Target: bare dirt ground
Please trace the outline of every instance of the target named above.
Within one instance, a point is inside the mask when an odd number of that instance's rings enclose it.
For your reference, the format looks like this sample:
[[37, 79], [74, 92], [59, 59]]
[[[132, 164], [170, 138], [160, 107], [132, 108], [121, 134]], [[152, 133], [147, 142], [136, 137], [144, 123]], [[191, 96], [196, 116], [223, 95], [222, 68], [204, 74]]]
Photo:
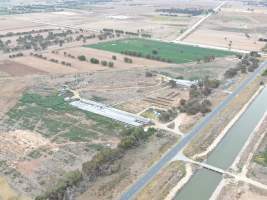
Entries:
[[[207, 9], [215, 7], [218, 3], [210, 0], [196, 1], [185, 1], [179, 2], [171, 0], [172, 1], [165, 1], [161, 0], [144, 2], [137, 0], [129, 2], [125, 1], [109, 2], [101, 4], [92, 5], [78, 10], [73, 9], [60, 12], [36, 13], [13, 16], [3, 16], [2, 19], [3, 26], [1, 31], [3, 32], [11, 31], [15, 29], [27, 30], [34, 27], [54, 27], [48, 24], [71, 25], [77, 27], [86, 28], [89, 30], [101, 30], [104, 28], [110, 28], [121, 29], [127, 31], [134, 31], [141, 30], [148, 33], [151, 33], [154, 37], [171, 41], [177, 38], [181, 30], [183, 30], [195, 23], [202, 16], [193, 16], [181, 14], [174, 16], [160, 16], [160, 13], [154, 11], [159, 8], [182, 8], [200, 8]], [[11, 22], [10, 26], [7, 22], [7, 19]], [[34, 21], [38, 23], [30, 22]], [[42, 24], [41, 22], [45, 23], [47, 24]]]
[[34, 69], [48, 73], [55, 74], [66, 74], [79, 72], [76, 69], [64, 66], [60, 64], [49, 62], [51, 61], [44, 60], [30, 56], [22, 56], [24, 57], [19, 57], [14, 59], [14, 61], [23, 65], [27, 65]]
[[232, 41], [231, 48], [245, 50], [260, 50], [266, 44], [263, 42], [259, 42], [258, 39], [262, 37], [262, 38], [266, 38], [266, 25], [267, 9], [262, 7], [256, 7], [246, 6], [239, 2], [228, 2], [221, 10], [218, 14], [214, 15], [207, 20], [201, 27], [189, 36], [185, 41], [190, 42], [210, 45], [224, 47], [229, 47], [229, 42]]
[[238, 183], [230, 183], [225, 186], [224, 187], [220, 194], [217, 198], [217, 200], [258, 200], [265, 200], [266, 198], [267, 192], [258, 189], [247, 185], [248, 184]]
[[35, 68], [30, 67], [26, 65], [21, 64], [14, 62], [6, 60], [1, 62], [0, 63], [0, 71], [2, 71], [12, 76], [23, 76], [35, 74], [44, 74], [45, 72], [41, 70], [39, 70]]
[[16, 16], [1, 16], [0, 19], [1, 28], [0, 29], [0, 34], [5, 34], [9, 32], [16, 31], [14, 32], [19, 32], [30, 31], [34, 29], [42, 29], [51, 28], [51, 26], [47, 26], [42, 24], [39, 24], [28, 21], [23, 21], [16, 19], [20, 17]]

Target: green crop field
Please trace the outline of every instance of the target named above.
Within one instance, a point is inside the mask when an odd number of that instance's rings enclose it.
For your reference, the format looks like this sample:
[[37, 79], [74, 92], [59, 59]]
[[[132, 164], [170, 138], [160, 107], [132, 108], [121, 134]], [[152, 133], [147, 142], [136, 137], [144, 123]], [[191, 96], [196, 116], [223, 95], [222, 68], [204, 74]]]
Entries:
[[129, 53], [134, 53], [135, 56], [148, 58], [150, 59], [159, 60], [167, 62], [171, 62], [179, 64], [194, 61], [201, 60], [211, 56], [220, 57], [228, 56], [235, 54], [229, 51], [217, 50], [192, 46], [179, 44], [163, 42], [151, 40], [139, 39], [122, 39], [120, 40], [106, 42], [90, 45], [84, 47], [99, 49], [117, 53], [121, 53], [125, 54], [125, 52]]

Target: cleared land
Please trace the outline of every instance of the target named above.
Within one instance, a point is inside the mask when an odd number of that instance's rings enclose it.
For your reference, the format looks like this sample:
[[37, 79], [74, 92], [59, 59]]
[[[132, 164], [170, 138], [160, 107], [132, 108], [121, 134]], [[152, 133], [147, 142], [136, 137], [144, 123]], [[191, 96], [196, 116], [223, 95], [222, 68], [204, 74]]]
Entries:
[[222, 47], [230, 47], [234, 49], [249, 50], [259, 51], [265, 46], [266, 42], [259, 41], [260, 38], [266, 38], [266, 24], [267, 11], [266, 7], [255, 6], [251, 5], [247, 5], [242, 2], [236, 1], [234, 2], [229, 2], [216, 14], [211, 17], [197, 30], [188, 37], [184, 41], [193, 43], [210, 45]]
[[220, 57], [232, 55], [234, 54], [230, 52], [203, 48], [202, 48], [185, 45], [176, 44], [150, 40], [138, 39], [126, 39], [120, 40], [110, 42], [106, 42], [90, 45], [86, 47], [99, 49], [113, 52], [117, 53], [134, 52], [141, 53], [141, 57], [145, 57], [152, 56], [160, 58], [177, 64], [190, 62], [205, 59], [203, 58], [211, 56]]
[[0, 71], [4, 72], [12, 76], [23, 76], [35, 74], [44, 74], [45, 72], [41, 70], [36, 69], [29, 66], [14, 62], [6, 60], [7, 61], [0, 62]]

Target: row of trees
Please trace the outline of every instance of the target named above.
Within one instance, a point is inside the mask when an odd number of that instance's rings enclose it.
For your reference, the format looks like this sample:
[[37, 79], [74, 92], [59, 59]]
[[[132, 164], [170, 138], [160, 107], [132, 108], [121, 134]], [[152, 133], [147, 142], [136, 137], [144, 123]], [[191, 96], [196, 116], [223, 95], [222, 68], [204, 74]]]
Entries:
[[18, 57], [21, 57], [25, 55], [22, 53], [19, 53], [10, 55], [9, 56], [10, 59]]
[[142, 31], [138, 30], [137, 32], [133, 32], [127, 31], [119, 30], [108, 28], [103, 28], [103, 32], [106, 33], [110, 33], [114, 34], [118, 36], [122, 35], [133, 36], [140, 36], [146, 38], [150, 38], [152, 37], [151, 34], [147, 33], [144, 33], [143, 29]]
[[51, 62], [59, 64], [59, 63], [65, 66], [70, 67], [72, 66], [72, 64], [68, 62], [64, 61], [60, 61], [54, 58], [49, 59], [45, 56], [44, 56], [41, 54], [31, 53], [30, 55], [41, 59], [50, 61]]
[[156, 12], [168, 13], [171, 14], [175, 13], [176, 14], [189, 14], [193, 16], [195, 16], [200, 15], [204, 13], [209, 13], [214, 11], [212, 9], [208, 9], [192, 8], [169, 8], [167, 9], [156, 9]]
[[153, 54], [155, 55], [147, 54], [148, 55], [144, 55], [140, 52], [132, 51], [128, 51], [128, 50], [126, 51], [121, 51], [121, 54], [127, 55], [135, 57], [140, 57], [152, 60], [160, 61], [163, 62], [172, 63], [172, 60], [170, 59], [165, 58], [161, 57], [154, 52], [154, 49], [152, 53]]
[[[80, 31], [76, 31], [70, 30], [62, 31], [58, 32], [52, 31], [54, 29], [41, 29], [43, 30], [24, 32], [15, 33], [11, 32], [1, 36], [4, 37], [19, 36], [16, 40], [16, 44], [11, 45], [13, 41], [9, 40], [3, 41], [0, 38], [0, 51], [4, 51], [2, 52], [7, 53], [18, 51], [28, 50], [32, 49], [35, 51], [44, 50], [51, 46], [57, 46], [62, 47], [64, 44], [73, 42], [78, 41], [83, 41], [83, 43], [86, 43], [88, 39], [92, 39], [98, 37], [99, 40], [103, 40], [108, 38], [108, 35], [104, 33], [105, 34], [101, 33], [99, 35], [93, 34], [88, 35], [80, 34], [79, 35]], [[48, 32], [48, 33], [45, 37], [45, 34], [42, 35], [43, 32]], [[75, 38], [75, 34], [77, 35]]]
[[10, 37], [17, 36], [27, 35], [31, 34], [42, 33], [53, 31], [55, 30], [53, 29], [38, 29], [40, 30], [35, 30], [20, 32], [9, 32], [5, 34], [0, 34], [0, 38]]
[[[94, 58], [90, 58], [89, 62], [91, 62], [93, 64], [101, 64], [103, 66], [107, 66], [111, 68], [115, 67], [114, 66], [114, 63], [111, 61], [106, 61], [104, 60], [100, 61], [99, 59], [92, 57]], [[81, 55], [77, 57], [79, 60], [83, 62], [88, 61], [87, 57], [85, 55]]]

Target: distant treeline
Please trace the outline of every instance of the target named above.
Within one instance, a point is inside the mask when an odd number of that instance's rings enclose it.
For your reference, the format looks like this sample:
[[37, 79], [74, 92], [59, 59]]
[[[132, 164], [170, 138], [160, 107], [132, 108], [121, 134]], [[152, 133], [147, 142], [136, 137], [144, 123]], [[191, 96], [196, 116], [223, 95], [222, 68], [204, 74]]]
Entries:
[[173, 13], [179, 14], [177, 13], [182, 14], [189, 14], [193, 16], [202, 15], [200, 14], [212, 12], [214, 10], [210, 9], [206, 10], [206, 9], [188, 8], [183, 9], [181, 8], [169, 8], [167, 9], [157, 9], [156, 12], [170, 13], [174, 14]]
[[259, 38], [259, 41], [262, 42], [267, 42], [267, 38]]

